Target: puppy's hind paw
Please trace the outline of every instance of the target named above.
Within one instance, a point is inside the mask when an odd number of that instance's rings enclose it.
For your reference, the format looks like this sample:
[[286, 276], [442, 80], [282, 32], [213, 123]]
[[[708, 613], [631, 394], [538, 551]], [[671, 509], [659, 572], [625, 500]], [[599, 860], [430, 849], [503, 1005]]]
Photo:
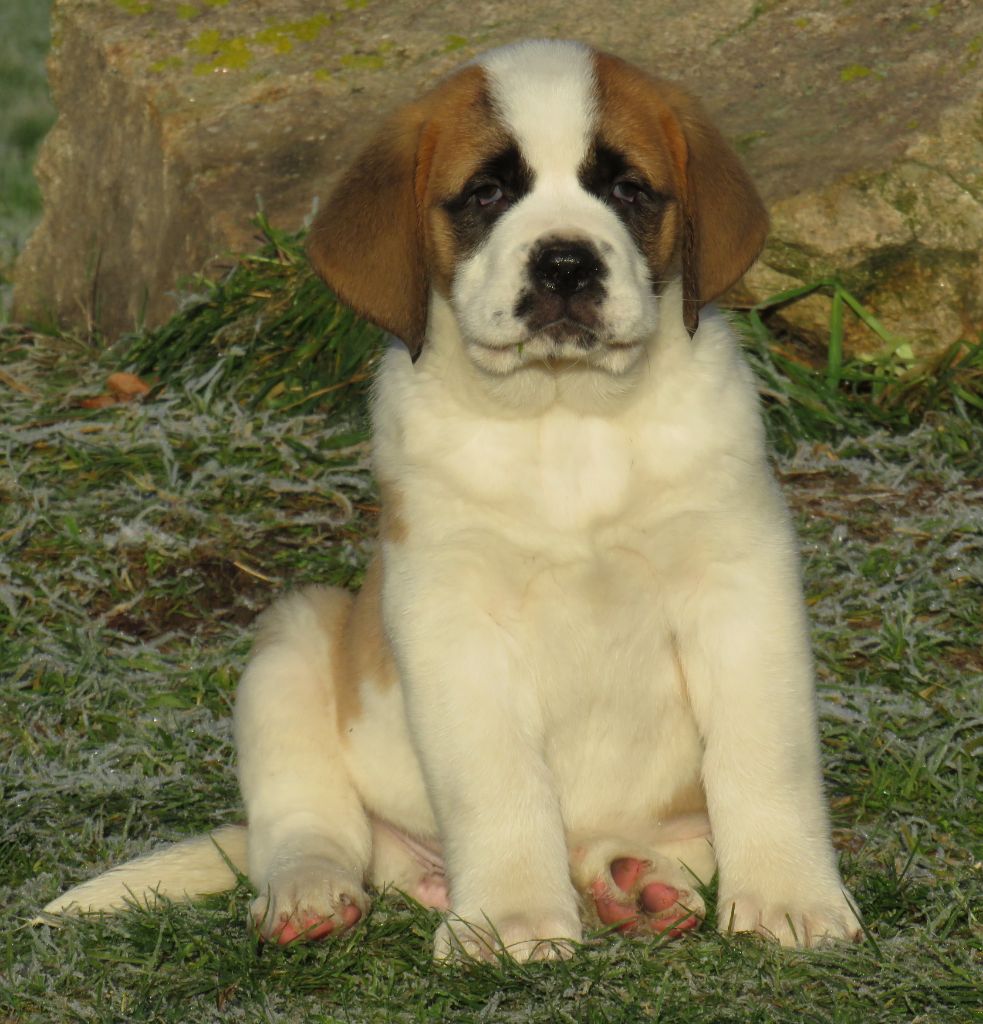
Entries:
[[663, 934], [676, 939], [685, 932], [697, 927], [705, 912], [703, 900], [687, 881], [681, 868], [670, 865], [660, 858], [655, 863], [634, 857], [622, 857], [614, 860], [608, 869], [591, 883], [588, 893], [598, 920], [604, 925], [613, 926], [620, 932]]

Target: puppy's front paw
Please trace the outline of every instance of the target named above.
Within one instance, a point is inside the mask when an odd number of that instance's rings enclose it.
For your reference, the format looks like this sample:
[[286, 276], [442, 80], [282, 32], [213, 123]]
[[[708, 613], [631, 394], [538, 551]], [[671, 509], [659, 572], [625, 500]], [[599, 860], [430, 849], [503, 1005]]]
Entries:
[[861, 941], [862, 931], [859, 915], [846, 891], [842, 889], [819, 895], [805, 893], [801, 899], [775, 900], [765, 894], [744, 892], [721, 897], [718, 906], [718, 929], [725, 934], [744, 932], [757, 933], [778, 942], [784, 946], [813, 947], [834, 941]]
[[296, 941], [310, 941], [343, 932], [358, 922], [368, 910], [369, 901], [360, 880], [328, 858], [310, 856], [287, 867], [276, 868], [250, 907], [250, 916], [262, 940], [284, 944]]
[[579, 920], [559, 914], [519, 912], [497, 917], [494, 921], [482, 920], [480, 924], [453, 917], [442, 924], [436, 934], [434, 955], [438, 962], [464, 958], [491, 961], [503, 953], [518, 962], [569, 958], [582, 937]]

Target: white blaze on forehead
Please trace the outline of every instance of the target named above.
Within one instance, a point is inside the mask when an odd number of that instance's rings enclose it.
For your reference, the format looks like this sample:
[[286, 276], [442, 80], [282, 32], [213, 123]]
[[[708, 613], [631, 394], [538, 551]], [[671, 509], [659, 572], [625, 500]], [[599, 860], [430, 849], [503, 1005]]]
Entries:
[[[460, 261], [451, 283], [450, 306], [473, 363], [486, 372], [501, 377], [560, 355], [614, 376], [626, 376], [640, 360], [643, 343], [652, 336], [658, 322], [658, 298], [653, 290], [649, 264], [617, 212], [603, 199], [588, 192], [577, 177], [597, 130], [599, 107], [595, 50], [577, 43], [542, 40], [521, 43], [490, 52], [476, 61], [484, 72], [490, 100], [534, 177], [531, 192], [520, 195], [489, 226], [482, 243]], [[604, 267], [603, 282], [582, 311], [597, 342], [588, 352], [536, 323], [528, 307], [549, 313], [541, 282], [536, 281], [537, 245], [562, 236], [591, 243]], [[569, 311], [571, 323], [580, 315]]]
[[586, 153], [593, 132], [596, 112], [595, 74], [591, 49], [581, 44], [567, 41], [535, 40], [520, 43], [494, 50], [479, 59], [487, 75], [492, 101], [512, 132], [527, 163], [538, 173], [571, 173], [579, 167]]

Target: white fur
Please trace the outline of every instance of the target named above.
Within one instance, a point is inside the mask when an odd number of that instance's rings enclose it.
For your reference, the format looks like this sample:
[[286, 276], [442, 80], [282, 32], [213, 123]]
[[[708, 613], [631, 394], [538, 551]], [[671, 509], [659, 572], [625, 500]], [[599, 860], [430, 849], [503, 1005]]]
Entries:
[[[477, 378], [447, 320], [415, 368], [401, 351], [390, 352], [380, 375], [376, 410], [378, 470], [401, 487], [410, 539], [386, 547], [385, 618], [398, 652], [411, 726], [443, 839], [456, 911], [467, 920], [524, 920], [535, 937], [566, 920], [568, 937], [577, 937], [575, 898], [564, 867], [567, 846], [583, 833], [642, 837], [675, 791], [703, 775], [722, 878], [722, 912], [735, 902], [737, 929], [767, 927], [785, 942], [851, 933], [856, 926], [835, 868], [822, 796], [807, 631], [790, 522], [767, 467], [754, 387], [723, 317], [705, 310], [696, 337], [689, 339], [677, 310], [666, 311], [638, 378], [624, 393], [585, 393], [577, 374], [541, 375], [524, 409], [496, 409], [497, 381]], [[674, 287], [662, 299], [670, 309], [680, 303]]]
[[589, 353], [568, 353], [579, 361], [616, 374], [625, 372], [641, 357], [643, 341], [651, 335], [657, 316], [657, 301], [650, 286], [649, 267], [615, 212], [581, 187], [577, 175], [596, 127], [593, 66], [590, 51], [576, 43], [533, 41], [491, 52], [481, 62], [488, 75], [492, 103], [505, 120], [535, 178], [532, 190], [504, 215], [484, 245], [460, 265], [454, 279], [451, 301], [464, 341], [477, 365], [491, 373], [506, 374], [556, 351], [552, 340], [531, 336], [527, 325], [514, 315], [515, 302], [528, 278], [528, 256], [536, 242], [546, 237], [593, 241], [607, 268], [606, 294], [602, 309], [603, 341], [621, 344], [600, 346]]
[[[433, 296], [427, 341], [416, 365], [401, 346], [390, 348], [380, 370], [374, 400], [376, 470], [398, 496], [406, 529], [383, 543], [383, 621], [398, 665], [399, 686], [361, 679], [359, 711], [339, 734], [332, 645], [342, 643], [350, 599], [339, 591], [309, 590], [280, 602], [267, 616], [264, 639], [244, 676], [235, 713], [241, 782], [249, 816], [249, 870], [260, 895], [252, 911], [268, 935], [287, 917], [298, 922], [366, 907], [363, 879], [441, 898], [445, 868], [454, 915], [437, 935], [437, 954], [484, 953], [500, 944], [519, 958], [560, 954], [581, 936], [580, 900], [620, 856], [649, 861], [649, 876], [677, 888], [685, 909], [703, 909], [692, 882], [720, 866], [720, 927], [769, 933], [785, 944], [856, 935], [858, 924], [837, 872], [822, 791], [808, 634], [792, 527], [768, 467], [753, 381], [724, 317], [707, 308], [692, 339], [683, 326], [678, 282], [654, 297], [643, 258], [613, 213], [577, 185], [576, 173], [594, 117], [589, 51], [568, 44], [536, 43], [497, 52], [485, 60], [497, 104], [537, 174], [537, 188], [502, 219], [481, 251], [461, 267], [450, 302]], [[552, 366], [515, 350], [515, 335], [493, 312], [511, 308], [522, 282], [523, 248], [557, 225], [591, 239], [610, 261], [609, 340], [635, 341], [635, 349]], [[703, 781], [709, 813], [673, 814], [673, 797]]]
[[595, 120], [594, 77], [592, 52], [585, 46], [567, 41], [531, 40], [489, 52], [479, 60], [487, 75], [493, 104], [511, 130], [527, 161], [543, 173], [566, 176], [575, 168], [586, 151]]
[[33, 924], [54, 923], [51, 916], [69, 913], [119, 910], [131, 904], [154, 906], [160, 897], [177, 901], [224, 891], [235, 885], [237, 872], [245, 872], [247, 831], [243, 826], [225, 826], [212, 833], [161, 849], [114, 868], [73, 888], [48, 903]]

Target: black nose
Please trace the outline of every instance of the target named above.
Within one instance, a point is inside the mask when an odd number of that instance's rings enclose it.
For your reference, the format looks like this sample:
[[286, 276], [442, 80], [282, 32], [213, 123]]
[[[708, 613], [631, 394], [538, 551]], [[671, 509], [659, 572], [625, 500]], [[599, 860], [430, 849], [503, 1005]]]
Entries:
[[550, 245], [539, 252], [532, 264], [532, 275], [536, 284], [540, 287], [567, 297], [581, 291], [600, 277], [601, 265], [595, 253], [588, 246], [568, 243]]

